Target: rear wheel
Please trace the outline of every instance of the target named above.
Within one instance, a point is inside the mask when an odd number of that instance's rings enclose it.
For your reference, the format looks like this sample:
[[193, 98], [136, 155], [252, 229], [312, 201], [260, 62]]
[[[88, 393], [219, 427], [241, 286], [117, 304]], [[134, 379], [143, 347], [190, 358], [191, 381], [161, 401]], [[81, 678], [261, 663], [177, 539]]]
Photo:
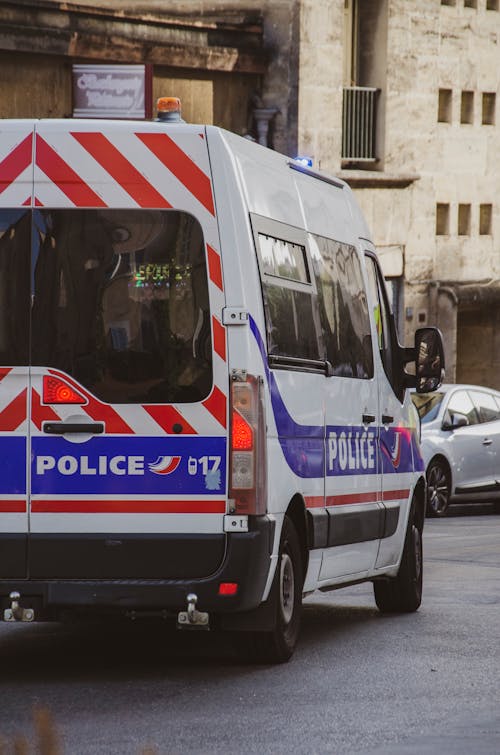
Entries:
[[427, 513], [429, 516], [442, 517], [446, 515], [448, 509], [451, 489], [450, 478], [449, 472], [445, 465], [442, 461], [435, 459], [430, 463], [426, 473], [427, 481]]
[[283, 525], [278, 562], [272, 588], [272, 597], [275, 607], [274, 628], [270, 631], [250, 633], [249, 644], [250, 657], [253, 662], [262, 663], [281, 663], [287, 661], [293, 653], [299, 636], [302, 606], [303, 569], [298, 535], [291, 519], [286, 516]]
[[407, 530], [403, 552], [397, 577], [374, 582], [374, 592], [376, 604], [380, 611], [384, 613], [395, 612], [407, 613], [416, 611], [420, 607], [422, 596], [423, 561], [422, 538], [422, 526], [417, 523], [415, 515], [415, 507], [413, 506]]

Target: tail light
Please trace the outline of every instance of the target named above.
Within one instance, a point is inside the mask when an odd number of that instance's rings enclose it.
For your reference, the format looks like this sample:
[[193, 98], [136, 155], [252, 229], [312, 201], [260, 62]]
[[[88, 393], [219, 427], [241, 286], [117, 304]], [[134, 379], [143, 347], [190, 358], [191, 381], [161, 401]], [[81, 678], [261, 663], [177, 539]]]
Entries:
[[256, 376], [246, 375], [243, 379], [236, 377], [231, 384], [230, 462], [229, 496], [233, 501], [235, 513], [242, 514], [261, 514], [266, 512], [266, 467], [265, 444], [265, 424], [262, 385]]

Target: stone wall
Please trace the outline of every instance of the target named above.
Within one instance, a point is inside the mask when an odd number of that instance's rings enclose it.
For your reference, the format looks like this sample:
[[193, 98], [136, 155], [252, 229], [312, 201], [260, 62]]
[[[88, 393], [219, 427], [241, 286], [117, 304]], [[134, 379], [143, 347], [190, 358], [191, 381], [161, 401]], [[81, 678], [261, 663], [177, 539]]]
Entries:
[[299, 80], [299, 120], [297, 149], [299, 154], [312, 157], [314, 167], [333, 173], [339, 172], [340, 164], [342, 132], [343, 32], [344, 0], [302, 0], [300, 12], [300, 57]]
[[[351, 185], [368, 218], [375, 244], [383, 250], [402, 250], [404, 261], [402, 340], [410, 344], [415, 327], [436, 322], [444, 331], [449, 367], [447, 378], [467, 377], [471, 346], [483, 349], [480, 360], [490, 367], [485, 374], [496, 375], [497, 340], [477, 339], [477, 328], [485, 327], [484, 305], [462, 307], [460, 291], [465, 284], [492, 285], [500, 279], [500, 11], [487, 11], [485, 0], [478, 0], [477, 8], [466, 8], [461, 0], [447, 7], [438, 0], [358, 0], [360, 11], [365, 14], [359, 84], [379, 87], [378, 162], [361, 170], [342, 164], [342, 99], [345, 71], [344, 0], [177, 0], [170, 27], [163, 0], [80, 0], [81, 8], [99, 7], [118, 16], [131, 13], [145, 24], [137, 49], [153, 56], [155, 65], [154, 96], [173, 93], [181, 95], [187, 120], [212, 122], [243, 134], [249, 126], [249, 107], [258, 105], [278, 111], [271, 123], [270, 144], [283, 154], [312, 156], [315, 167], [341, 174]], [[27, 47], [16, 56], [12, 51], [12, 24], [2, 37], [0, 22], [0, 114], [5, 116], [66, 115], [70, 113], [69, 55], [37, 54]], [[176, 58], [168, 46], [148, 46], [149, 25], [156, 19], [171, 32], [179, 21]], [[0, 14], [28, 20], [23, 8], [38, 5], [34, 0], [2, 3]], [[496, 95], [495, 123], [482, 124], [482, 94]], [[449, 122], [438, 122], [439, 89], [452, 91]], [[473, 92], [472, 123], [461, 123], [461, 93]], [[436, 233], [436, 205], [447, 205], [450, 225], [446, 233]], [[480, 205], [492, 205], [492, 224], [487, 233], [479, 233]], [[470, 206], [470, 229], [458, 233], [458, 205]], [[500, 300], [489, 298], [487, 328], [495, 331]], [[53, 3], [63, 15], [72, 4]], [[56, 37], [45, 36], [50, 49]], [[30, 37], [42, 45], [44, 35]], [[500, 387], [500, 372], [494, 383]]]

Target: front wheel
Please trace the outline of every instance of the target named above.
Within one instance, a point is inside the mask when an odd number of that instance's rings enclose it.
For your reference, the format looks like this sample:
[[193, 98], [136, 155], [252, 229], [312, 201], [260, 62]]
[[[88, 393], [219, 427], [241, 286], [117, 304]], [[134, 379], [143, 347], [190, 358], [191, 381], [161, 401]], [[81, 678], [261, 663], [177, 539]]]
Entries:
[[384, 613], [398, 612], [407, 613], [416, 611], [420, 606], [422, 597], [423, 571], [422, 528], [417, 522], [415, 515], [415, 508], [413, 505], [408, 526], [400, 566], [396, 577], [374, 582], [374, 593], [376, 604], [380, 611]]
[[251, 661], [259, 663], [281, 663], [287, 661], [293, 653], [297, 642], [300, 628], [302, 604], [303, 570], [299, 541], [297, 533], [293, 523], [289, 517], [285, 516], [281, 538], [278, 562], [272, 588], [272, 596], [275, 606], [274, 628], [270, 631], [251, 633], [248, 639]]
[[451, 491], [450, 476], [448, 471], [443, 462], [435, 458], [429, 465], [426, 475], [427, 481], [427, 515], [437, 517], [444, 517], [447, 513]]

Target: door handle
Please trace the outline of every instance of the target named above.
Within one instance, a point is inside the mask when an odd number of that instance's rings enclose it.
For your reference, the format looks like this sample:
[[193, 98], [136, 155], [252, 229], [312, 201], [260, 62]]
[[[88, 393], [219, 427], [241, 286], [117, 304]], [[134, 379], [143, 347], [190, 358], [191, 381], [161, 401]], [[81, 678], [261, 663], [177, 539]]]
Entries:
[[369, 424], [374, 423], [376, 419], [375, 415], [371, 414], [364, 413], [362, 416], [362, 423], [365, 425]]
[[99, 422], [95, 423], [79, 423], [57, 422], [46, 422], [43, 426], [43, 432], [50, 434], [63, 435], [63, 434], [72, 433], [101, 434], [104, 432], [104, 423]]
[[482, 442], [482, 443], [484, 446], [488, 446], [492, 444], [493, 440], [489, 438], [485, 438]]
[[390, 424], [394, 422], [394, 417], [390, 415], [382, 414], [381, 420], [384, 425]]

